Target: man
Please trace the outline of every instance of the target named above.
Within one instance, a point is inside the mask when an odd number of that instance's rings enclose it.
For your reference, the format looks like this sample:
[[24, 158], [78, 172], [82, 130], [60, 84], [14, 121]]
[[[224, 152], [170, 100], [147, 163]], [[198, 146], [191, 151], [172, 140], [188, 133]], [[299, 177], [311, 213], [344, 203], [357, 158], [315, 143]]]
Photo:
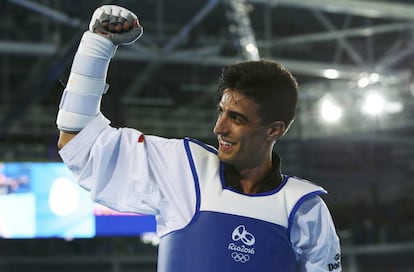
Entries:
[[61, 132], [58, 145], [62, 159], [78, 180], [80, 185], [90, 191], [93, 200], [122, 212], [155, 214], [157, 222], [157, 232], [161, 238], [158, 260], [158, 271], [334, 271], [341, 271], [339, 241], [329, 211], [319, 195], [325, 193], [324, 189], [309, 182], [295, 177], [280, 174], [280, 160], [273, 147], [279, 138], [286, 133], [295, 116], [297, 97], [297, 83], [291, 73], [278, 63], [267, 61], [242, 62], [224, 68], [220, 77], [218, 115], [214, 131], [218, 140], [218, 150], [192, 139], [167, 139], [156, 136], [145, 135], [138, 130], [126, 128], [116, 129], [109, 126], [109, 121], [100, 112], [100, 99], [106, 88], [105, 81], [107, 68], [117, 46], [135, 41], [143, 33], [135, 15], [127, 9], [115, 6], [103, 6], [95, 11], [88, 30], [84, 35], [74, 59], [68, 84], [63, 94], [57, 119], [57, 125]]

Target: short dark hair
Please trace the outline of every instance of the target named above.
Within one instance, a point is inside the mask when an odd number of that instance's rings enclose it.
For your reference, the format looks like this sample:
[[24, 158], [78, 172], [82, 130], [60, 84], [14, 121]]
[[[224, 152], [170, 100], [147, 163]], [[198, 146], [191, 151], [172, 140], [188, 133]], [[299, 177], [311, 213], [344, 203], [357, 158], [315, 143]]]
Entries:
[[223, 67], [219, 81], [218, 94], [220, 99], [226, 89], [235, 90], [250, 98], [261, 107], [259, 114], [264, 125], [274, 121], [283, 121], [288, 128], [295, 118], [298, 95], [298, 85], [296, 80], [292, 74], [281, 64], [273, 61], [264, 60], [258, 61], [246, 61]]

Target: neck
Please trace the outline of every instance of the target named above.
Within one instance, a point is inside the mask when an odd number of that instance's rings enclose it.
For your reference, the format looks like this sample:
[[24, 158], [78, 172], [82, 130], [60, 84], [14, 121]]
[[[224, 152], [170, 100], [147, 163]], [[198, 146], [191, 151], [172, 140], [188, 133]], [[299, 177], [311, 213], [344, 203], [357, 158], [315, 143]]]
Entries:
[[257, 193], [261, 186], [263, 182], [265, 177], [272, 171], [272, 166], [270, 162], [269, 164], [263, 165], [259, 167], [251, 169], [246, 169], [240, 170], [238, 171], [240, 176], [240, 182], [242, 189], [243, 193], [248, 194], [253, 194]]
[[246, 194], [254, 194], [272, 191], [277, 188], [282, 180], [280, 172], [280, 162], [279, 158], [277, 154], [273, 154], [272, 159], [265, 161], [253, 167], [247, 168], [238, 168], [233, 165], [225, 164], [224, 172], [225, 182], [227, 186], [238, 192]]

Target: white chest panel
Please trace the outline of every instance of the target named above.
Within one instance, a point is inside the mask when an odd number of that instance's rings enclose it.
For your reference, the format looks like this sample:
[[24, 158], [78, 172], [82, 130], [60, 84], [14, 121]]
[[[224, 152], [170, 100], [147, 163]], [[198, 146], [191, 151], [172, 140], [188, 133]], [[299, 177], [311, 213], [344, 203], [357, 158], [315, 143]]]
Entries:
[[205, 148], [195, 143], [190, 142], [191, 151], [194, 163], [200, 189], [200, 194], [199, 198], [200, 204], [200, 211], [212, 211], [254, 218], [283, 226], [288, 228], [288, 220], [291, 213], [304, 197], [315, 192], [325, 191], [320, 187], [315, 185], [307, 181], [292, 177], [284, 179], [281, 185], [275, 190], [266, 194], [250, 195], [241, 194], [223, 187], [222, 176], [220, 169], [220, 162], [215, 154], [206, 150]]

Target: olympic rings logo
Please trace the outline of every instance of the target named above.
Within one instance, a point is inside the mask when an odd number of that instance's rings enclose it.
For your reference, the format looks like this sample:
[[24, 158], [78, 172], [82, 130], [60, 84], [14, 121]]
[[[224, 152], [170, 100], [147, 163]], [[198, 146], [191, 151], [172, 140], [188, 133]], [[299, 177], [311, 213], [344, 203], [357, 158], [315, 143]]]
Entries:
[[231, 255], [234, 260], [234, 261], [244, 263], [248, 262], [250, 260], [250, 256], [247, 254], [240, 253], [236, 252], [233, 252]]
[[236, 241], [241, 240], [245, 245], [250, 246], [254, 245], [255, 243], [255, 238], [252, 234], [247, 231], [245, 226], [243, 225], [241, 225], [237, 227], [233, 230], [232, 237], [233, 241]]

